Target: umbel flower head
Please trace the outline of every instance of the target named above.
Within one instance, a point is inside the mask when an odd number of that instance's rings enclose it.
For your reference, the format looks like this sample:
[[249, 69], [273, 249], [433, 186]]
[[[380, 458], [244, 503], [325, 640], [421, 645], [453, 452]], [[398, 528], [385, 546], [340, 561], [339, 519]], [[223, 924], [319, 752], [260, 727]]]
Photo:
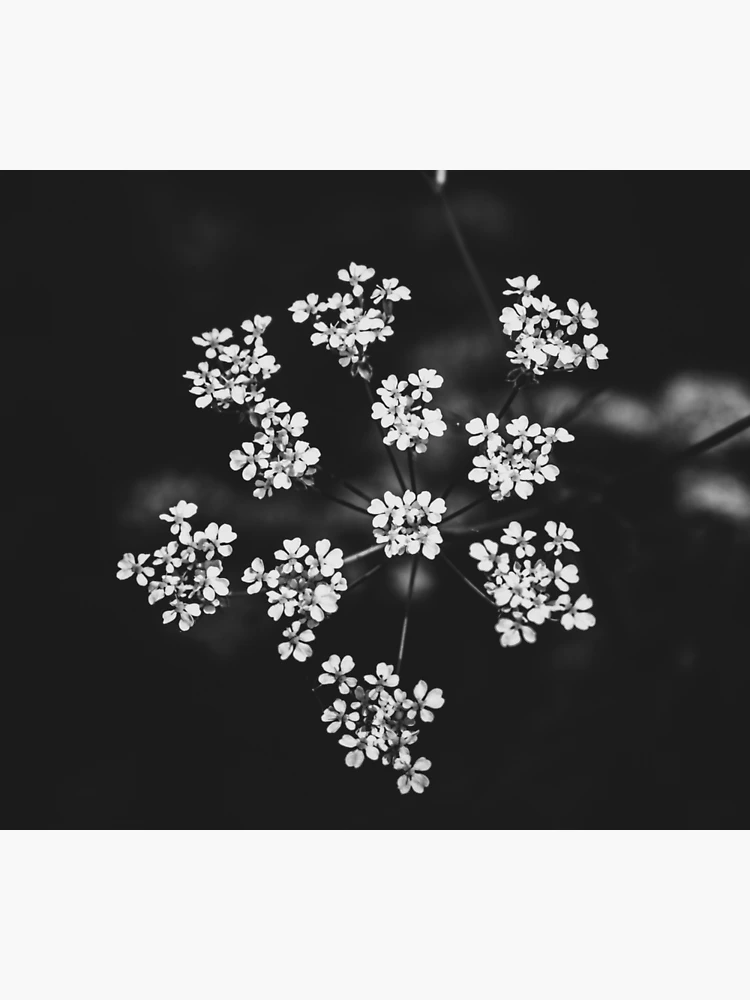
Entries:
[[248, 585], [247, 590], [250, 595], [264, 590], [269, 604], [268, 615], [277, 621], [283, 618], [293, 619], [283, 633], [284, 641], [277, 647], [282, 661], [291, 657], [302, 662], [312, 655], [313, 630], [328, 616], [336, 612], [340, 596], [347, 588], [347, 581], [339, 570], [343, 564], [343, 550], [332, 547], [328, 538], [315, 542], [314, 553], [298, 537], [283, 541], [283, 547], [275, 552], [276, 566], [267, 571], [262, 560], [258, 557], [243, 571], [242, 580]]
[[411, 448], [420, 454], [426, 451], [429, 436], [442, 436], [447, 428], [440, 409], [424, 407], [424, 403], [432, 399], [432, 389], [441, 387], [444, 379], [433, 369], [421, 368], [418, 373], [408, 375], [408, 381], [399, 381], [395, 375], [389, 376], [376, 391], [381, 399], [372, 404], [372, 417], [380, 422], [386, 433], [384, 443], [388, 445], [394, 444], [401, 451]]
[[[141, 554], [137, 560], [128, 552], [119, 563], [118, 579], [127, 579], [135, 574], [137, 583], [148, 587], [148, 600], [151, 605], [168, 597], [169, 608], [162, 616], [164, 624], [177, 620], [180, 630], [188, 631], [200, 614], [213, 614], [229, 592], [229, 581], [222, 576], [223, 564], [221, 557], [231, 555], [232, 543], [237, 537], [230, 525], [213, 522], [202, 531], [193, 533], [189, 520], [197, 511], [197, 505], [181, 501], [166, 514], [160, 515], [161, 519], [171, 523], [171, 532], [179, 531], [179, 537], [154, 552], [152, 556]], [[156, 568], [161, 568], [161, 576], [155, 577]], [[144, 565], [149, 558], [153, 561], [151, 566]]]
[[469, 480], [476, 482], [487, 482], [493, 499], [500, 501], [514, 493], [521, 499], [528, 499], [534, 491], [534, 485], [556, 480], [560, 469], [549, 461], [552, 444], [569, 442], [575, 439], [565, 428], [543, 427], [538, 423], [529, 423], [528, 417], [523, 415], [506, 423], [505, 436], [499, 433], [499, 419], [491, 412], [483, 422], [478, 416], [466, 424], [470, 445], [484, 445], [484, 453], [473, 458], [474, 467], [468, 474]]
[[[348, 730], [339, 739], [339, 743], [348, 750], [344, 762], [347, 767], [357, 769], [368, 759], [392, 766], [400, 775], [397, 782], [400, 793], [405, 794], [412, 790], [421, 794], [430, 782], [423, 774], [432, 764], [424, 757], [412, 764], [410, 752], [419, 737], [418, 722], [428, 723], [434, 721], [434, 712], [444, 705], [442, 689], [430, 689], [424, 680], [417, 681], [412, 696], [398, 686], [400, 679], [392, 664], [378, 662], [374, 674], [365, 674], [362, 684], [351, 673], [355, 665], [351, 656], [340, 657], [336, 654], [322, 665], [328, 676], [344, 680], [337, 690], [349, 700], [340, 697], [320, 716], [328, 731], [335, 734], [343, 727]], [[324, 674], [318, 679], [324, 683]]]
[[[595, 334], [585, 332], [599, 327], [597, 313], [587, 301], [582, 305], [575, 299], [567, 299], [567, 313], [545, 295], [538, 297], [536, 293], [540, 283], [538, 276], [532, 275], [526, 279], [520, 276], [506, 280], [510, 287], [504, 294], [521, 297], [514, 305], [504, 308], [500, 316], [504, 334], [514, 340], [514, 346], [506, 355], [518, 367], [510, 376], [511, 380], [519, 373], [526, 372], [539, 376], [549, 369], [572, 371], [584, 361], [589, 368], [597, 369], [601, 360], [607, 360], [608, 348], [599, 343]], [[584, 332], [581, 344], [572, 339], [580, 327]]]
[[384, 499], [374, 498], [367, 510], [373, 515], [373, 533], [377, 543], [384, 544], [386, 556], [390, 557], [406, 554], [414, 555], [420, 552], [431, 561], [439, 552], [443, 540], [438, 526], [446, 510], [446, 502], [441, 498], [432, 499], [430, 491], [423, 491], [416, 495], [412, 490], [408, 490], [400, 497], [389, 491], [384, 492]]
[[[373, 268], [351, 262], [348, 268], [338, 270], [338, 278], [348, 286], [344, 293], [337, 292], [324, 301], [315, 293], [310, 293], [306, 298], [295, 301], [289, 309], [294, 322], [302, 323], [312, 317], [314, 321], [311, 341], [314, 346], [322, 345], [337, 354], [340, 366], [350, 368], [351, 373], [369, 380], [371, 373], [369, 362], [369, 352], [375, 341], [383, 341], [393, 334], [393, 303], [410, 299], [410, 290], [399, 284], [396, 278], [384, 279], [370, 295], [372, 306], [366, 306], [364, 299], [364, 283], [369, 281], [376, 275]], [[335, 314], [323, 319], [326, 313]]]
[[[478, 569], [489, 577], [483, 587], [498, 607], [500, 615], [495, 627], [503, 646], [516, 646], [523, 640], [529, 643], [536, 642], [536, 627], [558, 618], [566, 631], [575, 628], [585, 630], [595, 625], [595, 616], [588, 612], [592, 605], [591, 599], [583, 593], [573, 605], [569, 593], [570, 585], [578, 583], [578, 568], [573, 564], [565, 564], [557, 557], [551, 569], [542, 559], [532, 560], [536, 550], [531, 540], [537, 536], [535, 532], [523, 530], [519, 522], [513, 520], [500, 538], [500, 542], [515, 549], [516, 560], [512, 564], [508, 552], [500, 551], [498, 543], [490, 539], [470, 545], [470, 555], [478, 562]], [[547, 521], [545, 531], [551, 540], [544, 545], [545, 550], [551, 550], [556, 556], [565, 547], [578, 551], [578, 546], [572, 541], [573, 531], [562, 523]]]

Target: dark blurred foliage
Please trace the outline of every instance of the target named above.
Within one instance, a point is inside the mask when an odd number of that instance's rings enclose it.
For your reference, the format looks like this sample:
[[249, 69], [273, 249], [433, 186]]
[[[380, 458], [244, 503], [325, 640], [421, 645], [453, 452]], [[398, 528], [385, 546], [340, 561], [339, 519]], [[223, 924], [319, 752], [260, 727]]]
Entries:
[[[262, 598], [243, 599], [185, 634], [166, 626], [135, 583], [114, 578], [123, 551], [150, 551], [168, 537], [157, 514], [182, 498], [199, 502], [198, 524], [228, 519], [241, 535], [226, 568], [235, 581], [254, 555], [268, 557], [283, 537], [331, 538], [349, 552], [368, 545], [368, 521], [307, 493], [256, 501], [226, 458], [245, 436], [232, 417], [196, 410], [182, 374], [201, 358], [189, 337], [260, 313], [274, 316], [267, 342], [283, 366], [272, 392], [309, 413], [309, 437], [329, 463], [374, 495], [393, 484], [360, 388], [286, 311], [294, 298], [337, 290], [336, 270], [354, 260], [410, 286], [413, 301], [398, 305], [395, 336], [373, 354], [378, 377], [435, 366], [447, 379], [435, 402], [459, 420], [485, 412], [503, 400], [506, 341], [494, 338], [434, 196], [420, 173], [27, 174], [16, 177], [6, 237], [12, 261], [5, 279], [24, 316], [6, 336], [11, 348], [9, 443], [19, 471], [6, 486], [12, 504], [10, 577], [26, 615], [10, 614], [5, 699], [12, 745], [5, 760], [13, 826], [324, 828], [479, 827], [731, 827], [747, 825], [750, 674], [747, 641], [750, 484], [747, 434], [668, 478], [638, 475], [607, 505], [566, 512], [582, 547], [579, 564], [599, 622], [592, 632], [571, 634], [548, 624], [535, 647], [502, 650], [492, 629], [493, 612], [440, 565], [422, 568], [403, 667], [406, 684], [423, 677], [446, 692], [446, 705], [422, 731], [418, 750], [434, 762], [427, 794], [400, 797], [392, 770], [368, 763], [357, 773], [343, 766], [344, 751], [320, 723], [312, 662], [280, 664], [274, 650], [279, 635]], [[574, 420], [577, 441], [558, 450], [563, 486], [595, 486], [611, 473], [636, 468], [750, 412], [746, 303], [750, 287], [747, 180], [742, 173], [449, 173], [446, 194], [499, 311], [506, 276], [536, 272], [553, 300], [590, 299], [612, 358], [598, 371], [552, 376], [520, 396], [514, 410], [552, 418], [594, 388], [606, 389]], [[406, 570], [397, 560], [351, 596], [317, 633], [315, 663], [332, 652], [352, 652], [363, 674], [379, 660], [396, 660]], [[423, 484], [437, 492], [469, 463], [464, 434], [454, 428], [419, 464]], [[455, 507], [479, 494], [467, 482], [451, 496]], [[467, 540], [452, 557], [471, 574]], [[488, 503], [471, 513], [478, 524], [498, 511]], [[533, 498], [554, 500], [554, 485]]]

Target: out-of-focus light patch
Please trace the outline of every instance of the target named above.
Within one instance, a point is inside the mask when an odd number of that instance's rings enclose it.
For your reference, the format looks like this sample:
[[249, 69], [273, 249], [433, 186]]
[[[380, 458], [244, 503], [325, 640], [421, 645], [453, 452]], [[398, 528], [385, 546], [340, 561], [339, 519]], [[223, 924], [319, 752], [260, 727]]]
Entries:
[[750, 528], [750, 488], [737, 476], [724, 470], [708, 469], [688, 469], [681, 474], [678, 481], [678, 504], [685, 513], [710, 513]]
[[[659, 429], [653, 406], [637, 396], [616, 390], [603, 390], [601, 394], [584, 403], [580, 412], [576, 414], [573, 428], [582, 427], [599, 430], [633, 439], [647, 439], [654, 436]], [[587, 391], [557, 387], [538, 389], [539, 404], [543, 414], [542, 419], [556, 425], [566, 426], [566, 414], [582, 401]]]
[[[717, 373], [685, 372], [677, 375], [664, 386], [657, 400], [657, 416], [660, 422], [662, 435], [672, 442], [688, 445], [712, 434], [732, 423], [750, 414], [750, 385], [742, 379]], [[723, 449], [738, 449], [750, 447], [750, 430], [746, 430], [716, 447], [716, 451]]]
[[580, 402], [585, 393], [580, 387], [558, 383], [549, 386], [541, 385], [536, 389], [536, 394], [539, 416], [546, 424], [558, 426], [558, 421], [575, 406]]
[[[438, 585], [437, 570], [428, 560], [421, 558], [415, 580], [413, 595], [413, 601], [418, 601], [432, 594]], [[406, 599], [408, 592], [412, 560], [408, 557], [396, 557], [390, 560], [394, 565], [388, 576], [391, 589], [399, 598]]]

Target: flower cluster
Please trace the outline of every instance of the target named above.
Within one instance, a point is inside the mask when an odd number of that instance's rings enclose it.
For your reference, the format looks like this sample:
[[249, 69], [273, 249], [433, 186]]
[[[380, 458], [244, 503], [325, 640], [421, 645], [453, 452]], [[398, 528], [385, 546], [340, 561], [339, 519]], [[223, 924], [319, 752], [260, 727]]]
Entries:
[[338, 683], [338, 690], [344, 697], [336, 699], [331, 707], [324, 711], [321, 718], [330, 734], [347, 729], [338, 742], [348, 750], [345, 760], [347, 767], [359, 768], [365, 759], [378, 760], [400, 772], [397, 783], [400, 793], [405, 794], [412, 790], [421, 794], [430, 783], [425, 773], [432, 763], [423, 756], [412, 762], [411, 753], [419, 735], [418, 722], [434, 721], [434, 711], [445, 705], [442, 690], [438, 688], [430, 690], [423, 679], [414, 687], [412, 696], [398, 687], [399, 679], [392, 664], [378, 663], [374, 674], [365, 675], [362, 684], [349, 673], [354, 667], [352, 656], [332, 656], [322, 665], [324, 673], [318, 678], [321, 684]]
[[321, 453], [300, 437], [308, 423], [306, 415], [302, 412], [291, 413], [289, 404], [272, 397], [266, 397], [264, 381], [281, 369], [274, 357], [268, 353], [262, 337], [271, 321], [271, 316], [257, 316], [243, 322], [245, 348], [229, 343], [233, 335], [231, 329], [215, 330], [192, 339], [198, 345], [206, 348], [205, 353], [212, 363], [212, 368], [207, 361], [199, 363], [198, 370], [186, 372], [184, 377], [194, 380], [190, 392], [197, 396], [196, 405], [201, 408], [213, 404], [218, 410], [237, 406], [242, 416], [258, 429], [251, 442], [246, 441], [230, 453], [230, 467], [235, 471], [241, 470], [244, 480], [254, 480], [253, 495], [260, 499], [271, 496], [274, 490], [289, 489], [293, 483], [307, 487], [312, 486]]
[[565, 443], [575, 439], [565, 428], [543, 427], [538, 423], [529, 424], [528, 416], [523, 415], [507, 423], [505, 427], [506, 440], [499, 432], [499, 418], [491, 412], [485, 421], [475, 417], [466, 426], [471, 446], [484, 445], [485, 453], [472, 458], [474, 467], [468, 474], [469, 480], [476, 482], [487, 481], [493, 499], [501, 501], [514, 492], [522, 499], [528, 499], [534, 491], [534, 485], [556, 480], [560, 468], [550, 463], [549, 457], [553, 444], [560, 442]]
[[[295, 301], [289, 309], [294, 322], [302, 323], [312, 316], [314, 320], [311, 341], [314, 346], [323, 345], [339, 355], [339, 364], [343, 367], [350, 367], [351, 373], [369, 379], [371, 372], [368, 361], [368, 352], [374, 341], [385, 341], [393, 332], [393, 302], [410, 299], [410, 290], [399, 284], [396, 278], [386, 279], [372, 291], [370, 298], [374, 306], [365, 307], [363, 283], [374, 277], [374, 269], [351, 262], [349, 268], [339, 270], [338, 276], [349, 288], [344, 294], [337, 292], [323, 302], [315, 292], [303, 299]], [[339, 315], [324, 321], [318, 317], [330, 311]]]
[[[561, 625], [567, 630], [574, 628], [585, 630], [593, 626], [596, 620], [589, 610], [592, 606], [591, 598], [582, 593], [573, 604], [569, 593], [570, 585], [579, 583], [578, 570], [574, 564], [564, 564], [558, 557], [551, 568], [541, 559], [530, 561], [536, 550], [531, 543], [537, 532], [523, 530], [519, 522], [513, 520], [506, 529], [499, 542], [513, 548], [516, 559], [512, 562], [508, 552], [499, 550], [499, 543], [489, 539], [471, 544], [470, 555], [477, 561], [479, 571], [488, 575], [484, 588], [500, 609], [500, 616], [495, 626], [502, 646], [516, 646], [523, 640], [529, 643], [537, 641], [534, 626], [540, 626], [558, 614]], [[557, 557], [564, 550], [580, 551], [573, 540], [573, 531], [561, 522], [547, 521], [545, 530], [550, 539], [543, 547]]]
[[559, 370], [572, 371], [584, 361], [590, 369], [597, 369], [601, 360], [607, 360], [608, 348], [599, 342], [596, 334], [584, 332], [580, 344], [572, 339], [580, 327], [585, 332], [598, 328], [597, 312], [586, 302], [582, 305], [575, 299], [567, 299], [567, 313], [561, 309], [545, 294], [541, 298], [535, 295], [540, 283], [538, 276], [532, 274], [527, 280], [520, 276], [506, 280], [511, 287], [503, 294], [520, 296], [520, 300], [513, 305], [504, 308], [500, 316], [504, 334], [514, 339], [514, 346], [506, 355], [518, 368], [509, 375], [510, 380], [525, 372], [538, 376], [551, 367]]
[[387, 432], [383, 440], [386, 445], [395, 444], [400, 451], [412, 448], [418, 453], [425, 453], [430, 435], [439, 437], [445, 433], [447, 426], [443, 420], [441, 410], [427, 408], [423, 405], [432, 399], [432, 389], [442, 387], [443, 379], [434, 369], [422, 368], [415, 374], [410, 374], [407, 381], [399, 381], [395, 375], [389, 376], [376, 391], [381, 399], [372, 404], [372, 416]]
[[196, 396], [196, 407], [203, 408], [211, 405], [217, 409], [227, 409], [233, 406], [252, 406], [262, 400], [265, 392], [264, 381], [281, 369], [273, 355], [268, 353], [263, 340], [263, 334], [271, 321], [271, 317], [256, 315], [253, 321], [247, 320], [242, 323], [242, 328], [247, 334], [244, 339], [245, 347], [230, 342], [233, 336], [232, 329], [214, 330], [192, 338], [195, 344], [205, 348], [206, 361], [199, 363], [197, 371], [188, 371], [183, 376], [194, 381], [190, 392]]
[[446, 502], [441, 498], [432, 499], [430, 491], [423, 491], [417, 494], [407, 489], [402, 498], [387, 490], [383, 499], [375, 498], [367, 509], [373, 515], [373, 532], [376, 542], [385, 545], [385, 553], [387, 557], [421, 553], [428, 559], [434, 559], [439, 552], [443, 540], [438, 526], [446, 510]]
[[300, 438], [308, 422], [304, 412], [291, 413], [289, 405], [276, 399], [267, 398], [256, 405], [252, 418], [254, 422], [259, 421], [260, 429], [254, 436], [252, 442], [243, 442], [240, 448], [230, 452], [230, 468], [234, 471], [241, 471], [244, 479], [254, 481], [253, 495], [260, 499], [272, 495], [274, 490], [289, 489], [293, 483], [308, 487], [312, 485], [320, 458], [320, 451]]
[[[222, 577], [223, 567], [222, 556], [229, 556], [233, 550], [230, 543], [238, 537], [229, 524], [210, 523], [204, 530], [193, 533], [189, 520], [197, 511], [197, 505], [181, 501], [160, 517], [171, 524], [171, 531], [178, 537], [154, 552], [152, 556], [141, 554], [137, 557], [127, 552], [118, 564], [117, 578], [123, 580], [134, 576], [139, 585], [148, 587], [148, 602], [152, 604], [169, 597], [170, 610], [163, 612], [163, 623], [168, 623], [177, 619], [180, 630], [187, 631], [200, 614], [213, 614], [220, 605], [220, 599], [229, 595], [229, 581]], [[161, 576], [155, 577], [155, 567], [160, 568]], [[153, 565], [145, 565], [150, 557]]]
[[268, 615], [277, 621], [283, 617], [293, 619], [282, 633], [284, 641], [277, 647], [282, 661], [292, 657], [301, 662], [312, 655], [313, 630], [329, 615], [336, 611], [341, 593], [347, 589], [347, 581], [339, 571], [343, 564], [342, 549], [332, 548], [329, 540], [323, 539], [315, 543], [313, 555], [299, 537], [283, 541], [283, 547], [274, 553], [278, 565], [266, 571], [262, 560], [257, 557], [241, 576], [249, 594], [256, 594], [264, 588], [269, 605]]

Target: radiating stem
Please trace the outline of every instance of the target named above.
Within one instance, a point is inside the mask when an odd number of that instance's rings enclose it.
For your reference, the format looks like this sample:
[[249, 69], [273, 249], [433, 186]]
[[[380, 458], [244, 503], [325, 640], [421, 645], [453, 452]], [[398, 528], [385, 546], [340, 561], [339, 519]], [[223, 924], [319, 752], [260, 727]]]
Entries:
[[413, 492], [417, 493], [416, 478], [413, 453], [412, 448], [407, 448], [407, 457], [411, 488]]
[[435, 184], [429, 176], [425, 174], [429, 186], [440, 202], [452, 235], [468, 273], [478, 294], [491, 326], [493, 335], [499, 336], [501, 332], [497, 308], [494, 304], [476, 265], [469, 251], [458, 224], [442, 189]]
[[490, 495], [488, 494], [484, 496], [476, 499], [465, 505], [465, 506], [443, 518], [442, 523], [444, 524], [458, 517], [482, 503], [491, 499]]
[[353, 504], [341, 498], [339, 498], [318, 487], [313, 488], [322, 495], [336, 503], [349, 509], [353, 510], [370, 518], [372, 516], [363, 508]]
[[417, 570], [420, 556], [418, 554], [412, 557], [412, 564], [408, 588], [404, 618], [402, 626], [398, 655], [395, 673], [399, 675], [402, 662], [409, 620], [410, 609]]
[[463, 582], [486, 602], [490, 604], [497, 611], [497, 606], [487, 594], [481, 590], [465, 576], [461, 570], [446, 556], [441, 552], [439, 556]]
[[[406, 492], [406, 485], [400, 470], [391, 449], [383, 440], [377, 427], [375, 429], [384, 447], [397, 479], [400, 485], [402, 493]], [[363, 380], [366, 389], [372, 405], [376, 402], [372, 388], [369, 381]]]
[[349, 583], [345, 593], [349, 593], [353, 589], [378, 572], [383, 569], [386, 564], [384, 560], [360, 576], [350, 584]]
[[343, 565], [349, 564], [364, 558], [369, 555], [377, 551], [384, 551], [384, 547], [383, 544], [375, 544], [371, 546], [346, 557], [343, 561]]

